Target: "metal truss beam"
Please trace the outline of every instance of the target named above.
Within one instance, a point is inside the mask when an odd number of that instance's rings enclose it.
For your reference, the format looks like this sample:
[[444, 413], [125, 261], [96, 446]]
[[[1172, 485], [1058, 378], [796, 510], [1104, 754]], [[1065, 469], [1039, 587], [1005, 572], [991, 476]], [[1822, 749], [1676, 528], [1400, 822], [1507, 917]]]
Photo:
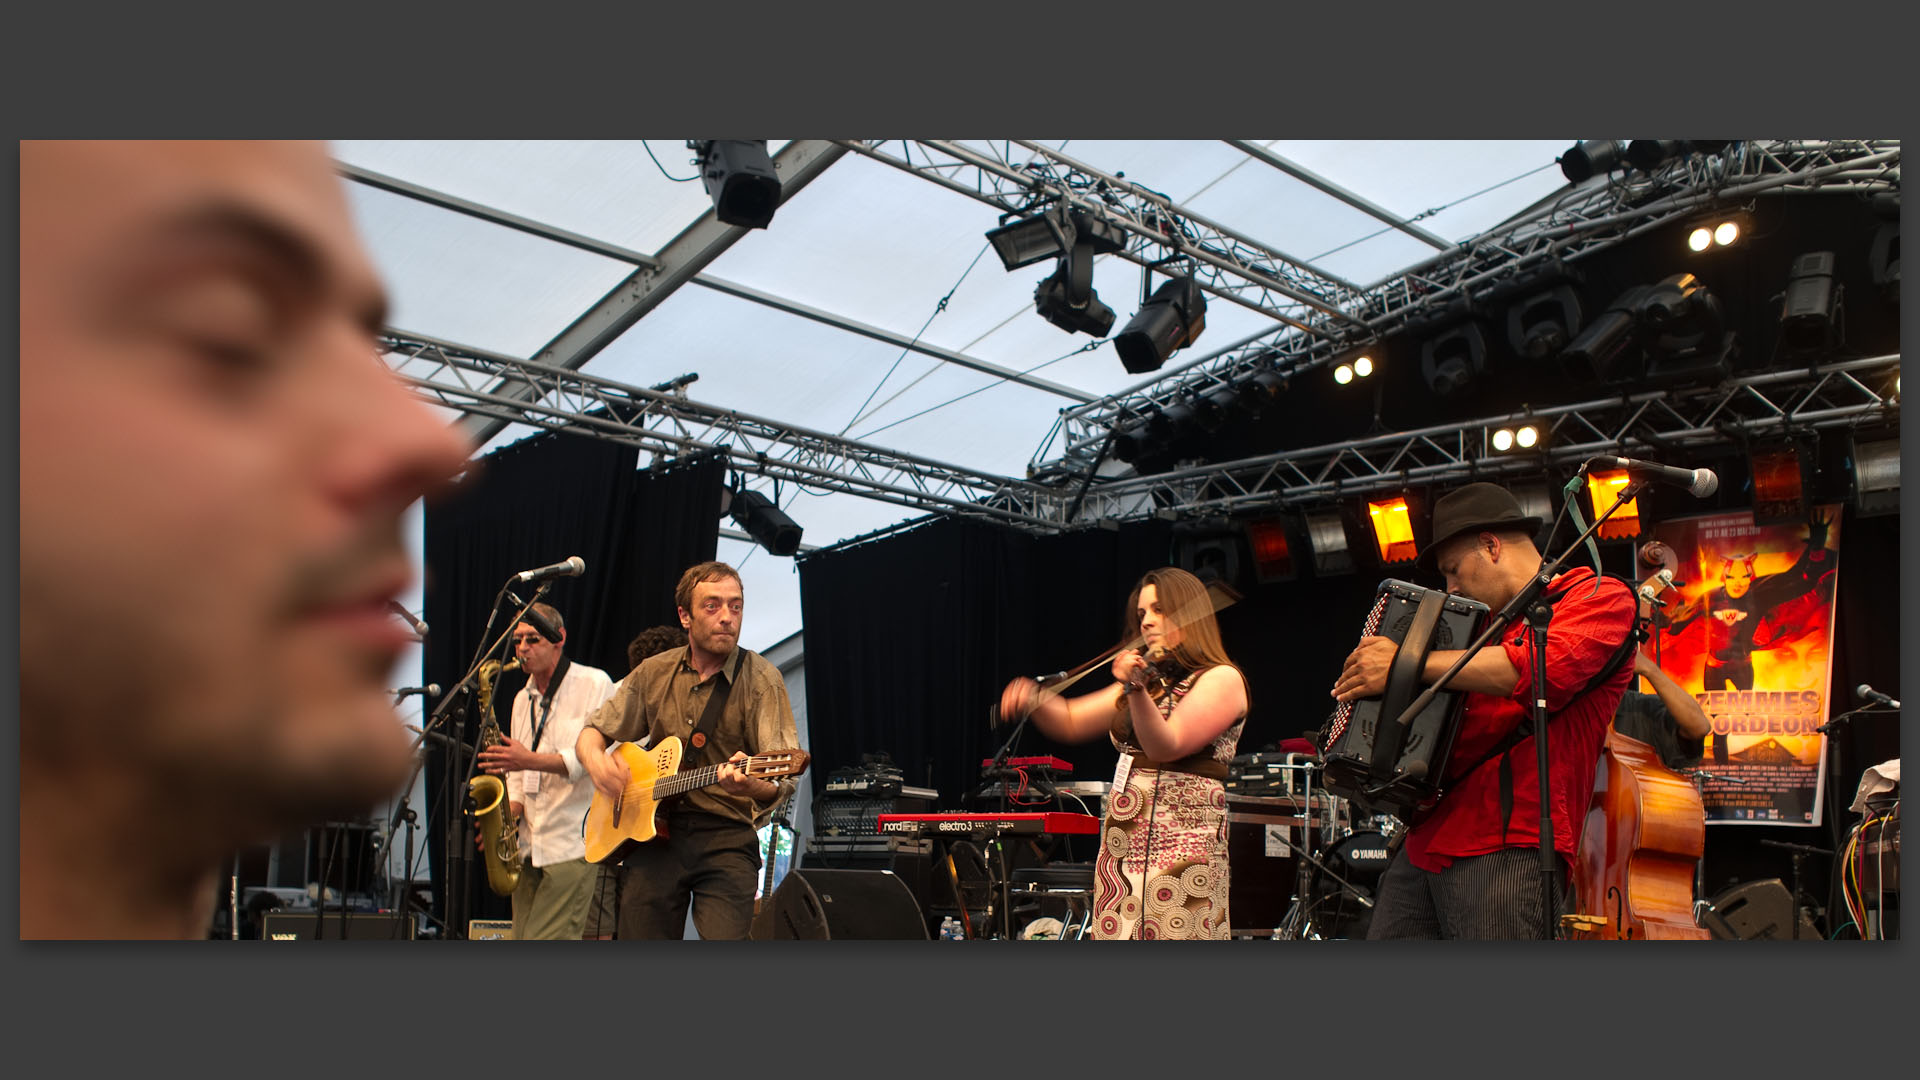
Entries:
[[[1121, 230], [1127, 237], [1126, 247], [1114, 255], [1148, 268], [1165, 270], [1168, 260], [1188, 259], [1195, 281], [1209, 294], [1241, 305], [1302, 332], [1317, 333], [1315, 317], [1335, 323], [1354, 322], [1346, 308], [1360, 298], [1360, 287], [1275, 250], [1173, 203], [1166, 197], [1031, 141], [1017, 140], [984, 151], [952, 141], [924, 140], [905, 143], [899, 155], [888, 151], [889, 141], [847, 141], [841, 144], [861, 154], [986, 203], [1006, 214], [1023, 214], [1051, 204], [1076, 207]], [[1028, 150], [1033, 160], [1015, 162], [1012, 147]], [[916, 146], [923, 161], [914, 162]]]
[[[519, 423], [635, 445], [665, 459], [698, 452], [722, 453], [737, 472], [870, 498], [934, 514], [987, 519], [1040, 534], [1144, 518], [1205, 516], [1305, 504], [1423, 484], [1522, 476], [1603, 453], [1669, 457], [1797, 432], [1898, 419], [1898, 400], [1889, 392], [1900, 367], [1897, 354], [1744, 377], [1713, 388], [1636, 393], [1144, 476], [1097, 480], [1082, 494], [1078, 482], [1047, 485], [979, 472], [689, 400], [684, 390], [692, 375], [651, 390], [392, 330], [380, 342], [386, 362], [425, 400], [475, 417]], [[1525, 420], [1545, 424], [1547, 450], [1519, 455], [1494, 455], [1485, 444], [1489, 429]], [[504, 380], [517, 380], [540, 388], [533, 402], [505, 398], [486, 389]]]
[[[1364, 322], [1365, 334], [1343, 334], [1323, 318], [1314, 333], [1285, 330], [1240, 346], [1203, 363], [1180, 368], [1161, 380], [1067, 411], [1043, 441], [1031, 472], [1084, 471], [1110, 433], [1176, 401], [1229, 385], [1263, 369], [1292, 375], [1329, 363], [1349, 349], [1378, 339], [1457, 297], [1486, 291], [1557, 262], [1571, 262], [1687, 215], [1736, 204], [1765, 193], [1898, 191], [1900, 151], [1897, 141], [1734, 142], [1722, 155], [1681, 159], [1650, 175], [1636, 172], [1592, 179], [1480, 236], [1367, 288], [1352, 312]], [[1039, 456], [1060, 446], [1058, 462], [1040, 462]]]
[[[1136, 517], [1144, 505], [1160, 516], [1181, 517], [1313, 503], [1339, 497], [1399, 489], [1410, 484], [1430, 484], [1523, 475], [1605, 453], [1639, 457], [1676, 455], [1801, 431], [1898, 419], [1898, 401], [1890, 392], [1899, 369], [1898, 354], [1835, 363], [1813, 370], [1801, 369], [1744, 376], [1713, 388], [1685, 391], [1649, 391], [1296, 450], [1236, 461], [1097, 483], [1087, 495], [1083, 516], [1091, 520]], [[1489, 430], [1526, 421], [1545, 424], [1544, 451], [1497, 455], [1486, 445]]]
[[[751, 230], [721, 223], [710, 209], [651, 258], [654, 265], [642, 265], [534, 355], [533, 361], [568, 370], [578, 369]], [[825, 140], [796, 140], [788, 143], [773, 159], [781, 181], [781, 202], [785, 203], [844, 154], [844, 147]], [[467, 432], [479, 445], [491, 439], [510, 421], [499, 417], [468, 417]], [[537, 383], [509, 382], [489, 389], [492, 395], [508, 401], [531, 401], [541, 392]]]
[[[888, 450], [822, 432], [691, 401], [684, 392], [693, 375], [651, 390], [596, 377], [554, 365], [518, 359], [391, 329], [378, 340], [384, 359], [402, 380], [427, 401], [500, 426], [519, 423], [634, 445], [664, 459], [703, 451], [723, 454], [735, 471], [814, 488], [853, 494], [929, 512], [990, 519], [1028, 530], [1051, 531], [1064, 499], [1037, 484], [970, 470], [928, 458]], [[498, 391], [499, 386], [531, 387], [530, 396], [509, 396]]]
[[1257, 143], [1244, 140], [1222, 140], [1245, 154], [1268, 165], [1437, 249], [1444, 250], [1452, 248], [1453, 244], [1323, 177]]
[[[1095, 400], [1091, 394], [963, 354], [933, 346], [829, 312], [705, 274], [693, 275], [693, 283], [733, 296], [900, 347], [1082, 403]], [[337, 170], [349, 179], [426, 203], [629, 263], [637, 267], [658, 269], [661, 264], [656, 258], [428, 188], [342, 163], [336, 163]]]

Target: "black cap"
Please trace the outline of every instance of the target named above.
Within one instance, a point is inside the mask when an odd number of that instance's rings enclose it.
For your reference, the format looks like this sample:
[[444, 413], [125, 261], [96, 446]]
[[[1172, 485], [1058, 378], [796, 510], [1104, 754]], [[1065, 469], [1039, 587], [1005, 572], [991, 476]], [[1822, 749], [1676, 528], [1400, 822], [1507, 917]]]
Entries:
[[1448, 494], [1436, 502], [1432, 516], [1432, 539], [1415, 562], [1421, 570], [1434, 570], [1437, 551], [1448, 541], [1465, 534], [1518, 528], [1537, 534], [1544, 519], [1527, 515], [1513, 495], [1500, 485], [1476, 481]]

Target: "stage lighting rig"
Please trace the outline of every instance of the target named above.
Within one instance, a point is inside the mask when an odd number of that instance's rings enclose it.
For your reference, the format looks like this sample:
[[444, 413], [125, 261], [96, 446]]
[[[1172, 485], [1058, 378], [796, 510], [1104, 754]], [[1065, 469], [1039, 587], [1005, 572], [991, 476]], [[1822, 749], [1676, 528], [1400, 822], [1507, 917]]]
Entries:
[[1013, 214], [1003, 215], [999, 226], [984, 235], [1008, 271], [1067, 254], [1081, 239], [1091, 244], [1095, 255], [1117, 252], [1125, 249], [1125, 232], [1121, 227], [1078, 208], [1069, 208], [1056, 204], [1018, 216]]
[[1792, 261], [1781, 310], [1781, 328], [1783, 339], [1790, 349], [1802, 353], [1823, 351], [1834, 345], [1836, 317], [1842, 306], [1843, 288], [1834, 279], [1836, 260], [1833, 251], [1820, 251], [1801, 254]]
[[726, 224], [750, 228], [765, 228], [770, 222], [780, 202], [782, 187], [768, 152], [766, 140], [688, 140], [688, 147], [694, 151], [703, 183], [714, 204], [717, 219]]
[[1580, 183], [1597, 174], [1610, 172], [1626, 163], [1626, 145], [1616, 140], [1586, 140], [1576, 144], [1558, 158], [1564, 176], [1571, 183]]
[[1126, 372], [1137, 374], [1158, 370], [1173, 353], [1190, 344], [1204, 331], [1206, 303], [1204, 294], [1193, 278], [1181, 276], [1172, 278], [1156, 289], [1114, 341]]
[[803, 530], [770, 499], [759, 492], [742, 489], [732, 493], [727, 510], [735, 522], [766, 550], [777, 556], [792, 556], [799, 550]]

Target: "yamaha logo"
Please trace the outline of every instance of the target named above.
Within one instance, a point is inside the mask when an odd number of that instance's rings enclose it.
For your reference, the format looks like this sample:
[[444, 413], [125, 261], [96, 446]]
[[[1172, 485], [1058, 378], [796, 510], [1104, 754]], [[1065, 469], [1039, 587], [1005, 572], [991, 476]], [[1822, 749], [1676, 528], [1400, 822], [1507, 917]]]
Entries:
[[1355, 849], [1348, 854], [1356, 861], [1369, 860], [1385, 861], [1387, 857], [1386, 849]]

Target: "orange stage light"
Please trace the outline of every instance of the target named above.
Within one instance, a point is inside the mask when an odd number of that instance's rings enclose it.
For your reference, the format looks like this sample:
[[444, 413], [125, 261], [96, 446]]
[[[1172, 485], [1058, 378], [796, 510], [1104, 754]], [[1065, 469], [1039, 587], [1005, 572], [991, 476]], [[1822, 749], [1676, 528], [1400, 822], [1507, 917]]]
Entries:
[[[1620, 492], [1630, 482], [1626, 471], [1589, 472], [1588, 488], [1595, 518], [1613, 505]], [[1638, 536], [1641, 530], [1636, 499], [1627, 501], [1600, 526], [1596, 534], [1599, 539], [1606, 540]]]
[[1369, 501], [1368, 509], [1382, 563], [1412, 562], [1418, 556], [1418, 548], [1414, 539], [1409, 509], [1405, 498], [1394, 498], [1377, 502]]

